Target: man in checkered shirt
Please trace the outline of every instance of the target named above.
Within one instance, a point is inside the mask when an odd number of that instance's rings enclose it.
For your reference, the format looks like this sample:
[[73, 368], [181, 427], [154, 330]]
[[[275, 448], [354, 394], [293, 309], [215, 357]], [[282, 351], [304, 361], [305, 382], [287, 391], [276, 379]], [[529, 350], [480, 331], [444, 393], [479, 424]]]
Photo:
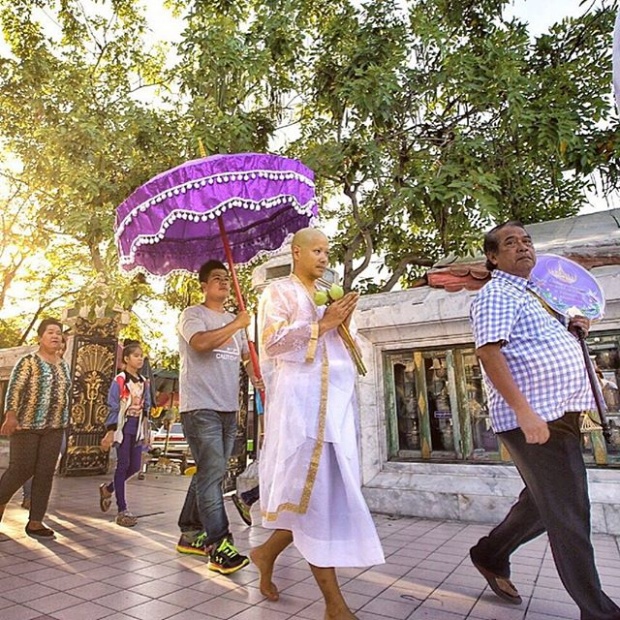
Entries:
[[586, 317], [574, 317], [568, 324], [547, 310], [528, 278], [537, 261], [532, 240], [520, 222], [510, 221], [494, 228], [485, 235], [484, 248], [492, 278], [474, 299], [471, 308], [471, 320], [478, 356], [485, 372], [491, 420], [494, 430], [509, 452], [525, 484], [524, 489], [504, 520], [470, 550], [472, 562], [498, 596], [509, 603], [519, 604], [523, 601], [510, 579], [510, 555], [521, 546], [546, 531], [559, 575], [567, 591], [581, 609], [581, 620], [620, 620], [620, 608], [602, 591], [590, 539], [590, 510], [586, 472], [581, 450], [579, 420], [579, 411], [595, 408], [580, 345], [575, 335], [581, 329], [586, 335], [590, 325]]

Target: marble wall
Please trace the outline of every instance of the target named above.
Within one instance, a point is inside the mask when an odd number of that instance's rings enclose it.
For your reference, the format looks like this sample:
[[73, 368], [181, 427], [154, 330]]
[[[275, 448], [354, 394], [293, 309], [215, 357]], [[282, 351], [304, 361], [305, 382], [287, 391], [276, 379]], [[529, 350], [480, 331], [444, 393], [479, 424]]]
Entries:
[[[370, 372], [358, 382], [361, 417], [361, 450], [364, 493], [371, 510], [382, 513], [477, 522], [496, 523], [503, 517], [516, 498], [522, 487], [521, 479], [513, 466], [505, 464], [492, 464], [421, 462], [388, 462], [387, 429], [383, 375], [383, 353], [392, 350], [473, 344], [468, 318], [469, 306], [474, 293], [466, 291], [448, 293], [441, 289], [423, 287], [415, 289], [361, 297], [355, 320], [361, 336], [363, 352]], [[592, 505], [593, 531], [620, 535], [620, 469], [593, 467], [588, 470]], [[620, 331], [620, 274], [617, 266], [601, 268], [593, 271], [605, 291], [607, 302], [605, 318], [591, 329], [594, 336], [597, 331]]]

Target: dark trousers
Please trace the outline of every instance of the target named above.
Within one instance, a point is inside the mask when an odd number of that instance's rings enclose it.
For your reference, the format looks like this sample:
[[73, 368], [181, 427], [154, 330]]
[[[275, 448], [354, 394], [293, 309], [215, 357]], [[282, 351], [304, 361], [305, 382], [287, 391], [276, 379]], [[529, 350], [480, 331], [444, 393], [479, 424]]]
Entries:
[[515, 429], [498, 435], [507, 448], [526, 486], [504, 520], [472, 549], [472, 557], [477, 563], [503, 577], [510, 577], [510, 556], [517, 548], [546, 531], [558, 573], [564, 586], [581, 611], [581, 620], [620, 620], [620, 608], [602, 591], [590, 538], [590, 507], [586, 471], [581, 451], [578, 413], [568, 413], [560, 419], [549, 423], [550, 438], [546, 444], [527, 444], [521, 429]]
[[52, 486], [53, 477], [64, 434], [64, 429], [49, 429], [47, 430], [37, 430], [19, 431], [10, 436], [9, 443], [9, 466], [0, 479], [0, 505], [7, 504], [15, 493], [28, 479], [32, 477], [31, 505], [29, 518], [33, 521], [42, 521], [46, 513]]

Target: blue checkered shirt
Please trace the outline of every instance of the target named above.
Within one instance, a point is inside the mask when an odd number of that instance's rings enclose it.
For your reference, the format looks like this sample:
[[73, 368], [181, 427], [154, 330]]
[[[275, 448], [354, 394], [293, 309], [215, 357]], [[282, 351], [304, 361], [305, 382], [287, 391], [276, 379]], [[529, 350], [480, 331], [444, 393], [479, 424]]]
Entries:
[[[492, 273], [492, 280], [485, 285], [472, 302], [470, 316], [476, 348], [492, 343], [502, 342], [502, 351], [515, 381], [529, 403], [542, 419], [548, 422], [562, 417], [565, 412], [593, 409], [595, 405], [588, 379], [581, 347], [577, 339], [567, 330], [565, 325], [546, 310], [537, 296], [534, 284], [523, 278], [496, 269]], [[495, 432], [507, 431], [518, 427], [516, 415], [485, 374], [486, 385], [489, 397], [489, 409], [492, 425]]]

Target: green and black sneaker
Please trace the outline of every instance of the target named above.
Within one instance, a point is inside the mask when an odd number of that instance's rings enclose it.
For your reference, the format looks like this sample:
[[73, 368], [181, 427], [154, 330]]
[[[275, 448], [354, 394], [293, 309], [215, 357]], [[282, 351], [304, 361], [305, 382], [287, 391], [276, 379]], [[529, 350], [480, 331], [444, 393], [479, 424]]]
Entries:
[[213, 546], [206, 546], [207, 533], [202, 532], [191, 541], [188, 540], [184, 534], [182, 534], [176, 546], [177, 552], [185, 554], [199, 555], [204, 557], [209, 556]]
[[248, 557], [241, 555], [233, 544], [228, 536], [222, 539], [216, 544], [211, 552], [208, 567], [209, 569], [220, 573], [226, 575], [233, 573], [248, 565], [250, 561]]

